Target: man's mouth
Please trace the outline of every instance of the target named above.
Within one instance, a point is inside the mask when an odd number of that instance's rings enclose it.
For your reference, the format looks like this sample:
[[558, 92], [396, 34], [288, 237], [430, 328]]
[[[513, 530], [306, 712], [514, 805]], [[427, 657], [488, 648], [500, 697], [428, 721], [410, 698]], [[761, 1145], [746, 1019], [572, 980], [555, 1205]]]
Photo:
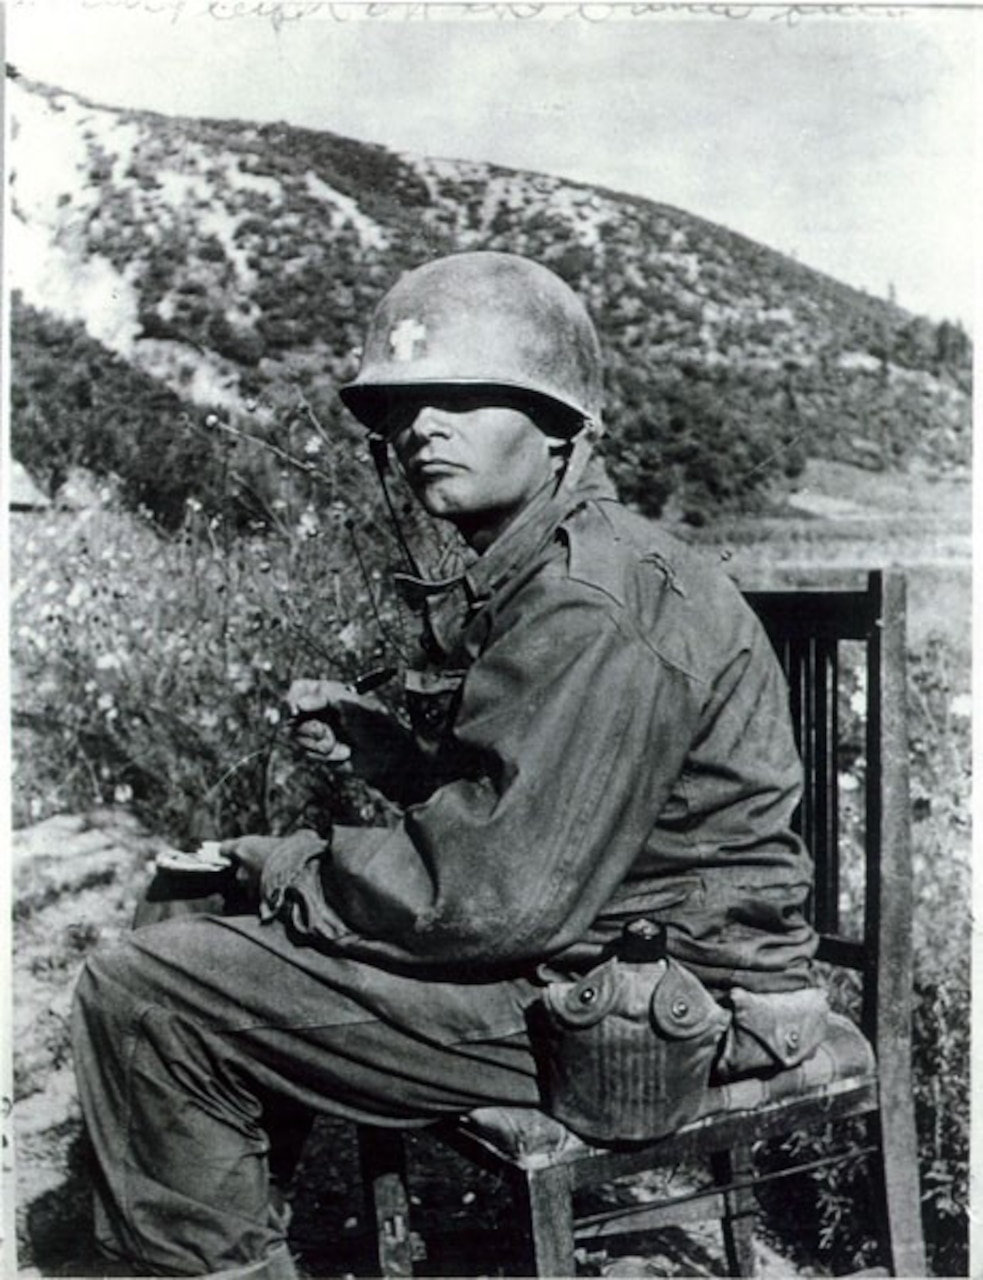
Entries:
[[446, 474], [463, 470], [463, 465], [448, 459], [427, 457], [413, 460], [409, 469], [412, 476], [422, 478]]

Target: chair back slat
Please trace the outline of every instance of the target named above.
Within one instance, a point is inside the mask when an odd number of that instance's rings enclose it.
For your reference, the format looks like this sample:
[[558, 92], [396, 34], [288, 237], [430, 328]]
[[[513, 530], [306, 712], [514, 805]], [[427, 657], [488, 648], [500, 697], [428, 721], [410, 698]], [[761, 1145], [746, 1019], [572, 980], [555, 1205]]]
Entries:
[[864, 1028], [880, 1057], [910, 1056], [910, 1014], [912, 983], [912, 886], [906, 662], [906, 583], [902, 572], [886, 572], [876, 580], [880, 595], [879, 624], [871, 635], [868, 679], [867, 788], [867, 903], [865, 934], [868, 953], [877, 958], [864, 1009]]
[[[811, 919], [821, 933], [837, 934], [840, 923], [840, 890], [837, 750], [839, 742], [838, 705], [839, 653], [831, 622], [821, 610], [828, 601], [832, 613], [842, 613], [842, 592], [816, 598], [817, 592], [803, 593], [749, 593], [749, 601], [761, 614], [788, 681], [790, 713], [803, 767], [803, 796], [792, 823], [803, 838], [814, 860], [814, 888], [810, 906]], [[801, 601], [808, 607], [808, 626], [796, 605]], [[819, 637], [808, 628], [821, 631]]]

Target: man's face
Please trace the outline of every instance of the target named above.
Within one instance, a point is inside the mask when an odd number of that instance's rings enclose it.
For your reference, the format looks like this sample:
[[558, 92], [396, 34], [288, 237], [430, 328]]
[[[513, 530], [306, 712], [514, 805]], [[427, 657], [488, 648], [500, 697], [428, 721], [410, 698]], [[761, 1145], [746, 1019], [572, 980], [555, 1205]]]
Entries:
[[386, 422], [386, 432], [414, 494], [429, 514], [455, 523], [471, 546], [483, 551], [556, 472], [550, 446], [560, 444], [544, 433], [524, 409], [503, 402], [501, 396], [457, 391], [401, 400]]

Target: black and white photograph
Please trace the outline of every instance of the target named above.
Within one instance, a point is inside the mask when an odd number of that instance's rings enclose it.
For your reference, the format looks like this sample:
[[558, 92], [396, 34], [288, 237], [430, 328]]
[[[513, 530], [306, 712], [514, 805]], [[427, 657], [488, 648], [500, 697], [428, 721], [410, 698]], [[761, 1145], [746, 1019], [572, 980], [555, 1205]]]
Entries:
[[324, 0], [9, 0], [4, 23], [3, 456], [6, 573], [4, 963], [0, 1273], [4, 1278], [206, 1276], [230, 1280], [354, 1280], [366, 1277], [971, 1277], [983, 1266], [971, 1236], [973, 403], [983, 8], [973, 5], [328, 2]]

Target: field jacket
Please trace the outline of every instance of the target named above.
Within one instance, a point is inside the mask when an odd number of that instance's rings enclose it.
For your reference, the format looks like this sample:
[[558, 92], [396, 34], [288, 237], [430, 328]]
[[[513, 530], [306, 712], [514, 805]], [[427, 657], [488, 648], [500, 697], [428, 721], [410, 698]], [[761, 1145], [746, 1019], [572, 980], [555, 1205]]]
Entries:
[[429, 597], [430, 651], [405, 677], [406, 702], [419, 748], [408, 783], [415, 797], [392, 828], [335, 827], [331, 849], [293, 863], [271, 858], [264, 875], [265, 912], [285, 918], [298, 938], [341, 956], [423, 978], [486, 982], [534, 973], [539, 966], [577, 975], [596, 962], [628, 922], [642, 917], [665, 925], [668, 950], [714, 989], [787, 990], [810, 985], [815, 935], [802, 913], [811, 878], [810, 858], [789, 824], [801, 784], [783, 677], [764, 631], [732, 582], [617, 501], [598, 468], [571, 490], [541, 494], [454, 585]]

